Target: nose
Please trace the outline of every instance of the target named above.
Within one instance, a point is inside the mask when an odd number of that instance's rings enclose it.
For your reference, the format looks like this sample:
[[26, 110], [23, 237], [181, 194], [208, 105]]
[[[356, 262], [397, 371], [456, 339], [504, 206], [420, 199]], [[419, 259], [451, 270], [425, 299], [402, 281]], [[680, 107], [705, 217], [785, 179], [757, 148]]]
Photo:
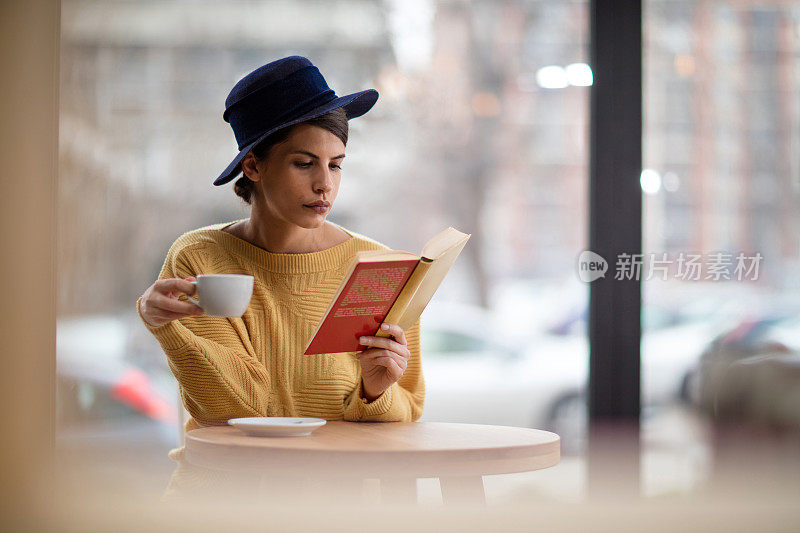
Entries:
[[314, 187], [315, 193], [326, 193], [331, 191], [334, 186], [334, 180], [333, 171], [329, 168], [320, 166], [320, 170], [315, 173]]

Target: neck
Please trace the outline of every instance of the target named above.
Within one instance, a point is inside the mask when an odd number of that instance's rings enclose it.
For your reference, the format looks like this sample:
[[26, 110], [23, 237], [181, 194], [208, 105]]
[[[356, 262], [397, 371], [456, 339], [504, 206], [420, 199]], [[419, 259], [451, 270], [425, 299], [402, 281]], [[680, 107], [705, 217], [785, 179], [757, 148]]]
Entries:
[[284, 253], [291, 254], [315, 252], [325, 249], [330, 236], [328, 223], [324, 220], [319, 226], [307, 228], [299, 226], [291, 222], [271, 216], [254, 203], [250, 218], [244, 221], [242, 228], [243, 237], [251, 243], [272, 253]]

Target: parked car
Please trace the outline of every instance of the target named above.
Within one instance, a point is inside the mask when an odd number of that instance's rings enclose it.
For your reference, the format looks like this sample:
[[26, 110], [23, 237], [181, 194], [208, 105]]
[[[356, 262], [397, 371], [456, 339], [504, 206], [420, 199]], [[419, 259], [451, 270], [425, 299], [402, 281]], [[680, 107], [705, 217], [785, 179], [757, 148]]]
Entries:
[[108, 315], [58, 319], [57, 326], [56, 366], [56, 412], [57, 436], [60, 446], [74, 449], [100, 446], [139, 453], [146, 449], [162, 451], [178, 443], [177, 392], [168, 371], [158, 372], [143, 369], [127, 360], [127, 341], [128, 325], [125, 319]]
[[504, 425], [528, 426], [537, 422], [533, 410], [538, 405], [548, 400], [547, 380], [536, 381], [537, 375], [524, 370], [527, 366], [525, 345], [509, 345], [499, 334], [490, 314], [482, 309], [464, 304], [438, 302], [429, 304], [421, 319], [421, 346], [423, 371], [426, 383], [426, 401], [422, 419], [432, 421], [465, 422]]
[[[424, 312], [421, 321], [423, 366], [426, 382], [426, 403], [422, 420], [479, 423], [543, 428], [554, 431], [562, 437], [562, 452], [573, 453], [582, 449], [586, 422], [585, 391], [588, 374], [588, 342], [585, 325], [585, 312], [569, 312], [560, 320], [555, 320], [545, 332], [535, 325], [526, 341], [509, 346], [500, 332], [501, 326], [489, 311], [464, 304], [432, 302]], [[689, 373], [694, 366], [703, 348], [724, 322], [717, 317], [687, 321], [677, 311], [649, 306], [645, 313], [645, 327], [642, 340], [642, 383], [643, 405], [650, 407], [668, 403], [680, 397]]]
[[695, 405], [711, 415], [721, 417], [754, 417], [766, 421], [792, 422], [800, 426], [800, 402], [793, 408], [800, 392], [800, 312], [782, 312], [747, 318], [715, 338], [704, 351], [690, 380], [689, 395]]

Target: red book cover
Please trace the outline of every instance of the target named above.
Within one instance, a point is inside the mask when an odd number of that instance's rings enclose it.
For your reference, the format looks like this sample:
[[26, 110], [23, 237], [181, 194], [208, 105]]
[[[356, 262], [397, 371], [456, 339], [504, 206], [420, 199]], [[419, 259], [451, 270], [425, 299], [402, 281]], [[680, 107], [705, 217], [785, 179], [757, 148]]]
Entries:
[[328, 353], [357, 352], [367, 348], [359, 343], [358, 338], [363, 335], [374, 335], [408, 280], [419, 261], [418, 259], [358, 262], [344, 287], [334, 299], [323, 320], [305, 351], [305, 355]]

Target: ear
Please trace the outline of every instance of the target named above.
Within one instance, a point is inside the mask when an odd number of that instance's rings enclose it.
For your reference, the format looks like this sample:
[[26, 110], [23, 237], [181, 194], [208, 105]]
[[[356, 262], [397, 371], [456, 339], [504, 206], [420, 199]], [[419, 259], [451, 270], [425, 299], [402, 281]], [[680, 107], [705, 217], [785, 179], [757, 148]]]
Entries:
[[260, 177], [258, 171], [256, 158], [250, 150], [242, 161], [242, 168], [244, 175], [248, 177], [251, 181], [256, 182], [260, 180]]

